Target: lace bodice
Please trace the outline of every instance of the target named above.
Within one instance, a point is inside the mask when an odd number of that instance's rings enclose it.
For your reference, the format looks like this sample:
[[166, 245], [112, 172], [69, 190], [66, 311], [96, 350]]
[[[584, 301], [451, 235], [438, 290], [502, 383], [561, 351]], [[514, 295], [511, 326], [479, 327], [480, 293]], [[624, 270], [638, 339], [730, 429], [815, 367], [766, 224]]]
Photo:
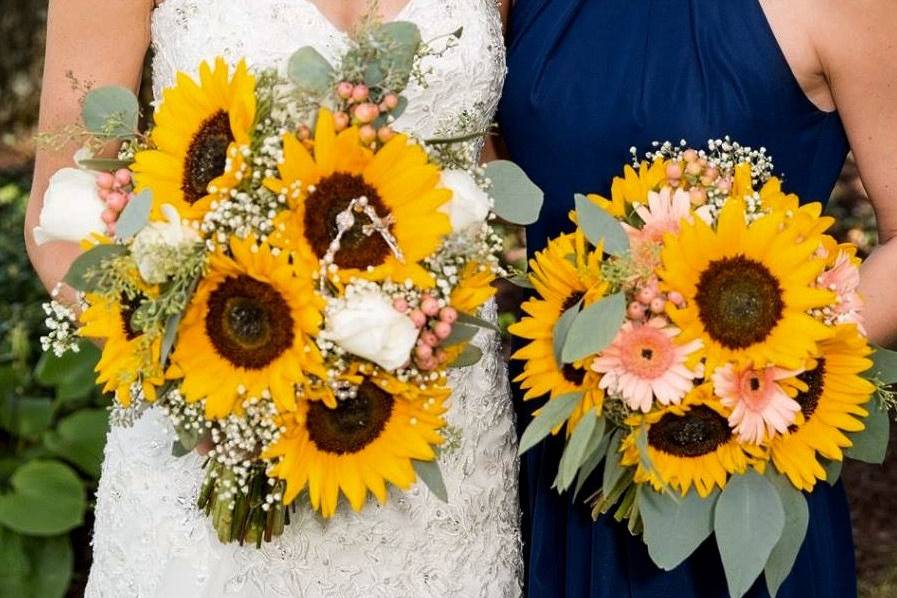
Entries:
[[[506, 370], [495, 334], [483, 332], [474, 341], [484, 349], [484, 358], [478, 365], [451, 373], [453, 392], [448, 416], [450, 439], [440, 461], [450, 502], [439, 502], [422, 483], [407, 493], [392, 491], [388, 503], [380, 508], [373, 499], [360, 514], [342, 505], [333, 519], [325, 521], [300, 507], [283, 537], [260, 549], [219, 544], [207, 519], [194, 506], [202, 478], [201, 459], [193, 454], [177, 459], [170, 454], [174, 431], [161, 413], [150, 407], [132, 427], [113, 427], [109, 434], [97, 498], [93, 567], [86, 593], [87, 597], [231, 598], [353, 596], [498, 598], [519, 596], [522, 565], [517, 498], [516, 436]], [[166, 0], [153, 14], [154, 84], [157, 99], [178, 70], [193, 72], [201, 60], [223, 55], [232, 63], [244, 56], [253, 67], [279, 65], [300, 46], [311, 45], [333, 61], [348, 41], [308, 0]], [[427, 87], [413, 86], [406, 92], [412, 102], [396, 127], [421, 136], [432, 135], [464, 113], [472, 126], [484, 127], [492, 120], [505, 73], [500, 23], [494, 0], [412, 0], [396, 19], [415, 21], [428, 41], [463, 27], [461, 42], [439, 59], [429, 59], [423, 66], [432, 70]], [[495, 318], [494, 304], [483, 315]]]

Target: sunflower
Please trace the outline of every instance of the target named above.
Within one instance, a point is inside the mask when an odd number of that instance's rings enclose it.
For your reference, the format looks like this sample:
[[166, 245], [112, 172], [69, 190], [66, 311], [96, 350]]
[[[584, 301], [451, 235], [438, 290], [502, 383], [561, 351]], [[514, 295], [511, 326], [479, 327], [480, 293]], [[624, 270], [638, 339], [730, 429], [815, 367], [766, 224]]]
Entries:
[[866, 406], [874, 391], [874, 385], [859, 375], [871, 367], [870, 348], [854, 324], [836, 326], [834, 337], [820, 342], [821, 357], [817, 361], [816, 367], [798, 376], [809, 388], [797, 395], [796, 400], [800, 405], [802, 417], [786, 434], [775, 437], [770, 446], [772, 462], [780, 472], [787, 476], [796, 487], [808, 491], [812, 490], [817, 480], [826, 480], [826, 473], [819, 461], [819, 456], [835, 461], [843, 460], [842, 449], [851, 446], [851, 441], [844, 433], [864, 430], [863, 418], [868, 415]]
[[209, 193], [210, 186], [225, 189], [230, 188], [245, 166], [241, 156], [242, 148], [248, 146], [256, 115], [255, 78], [249, 72], [245, 61], [239, 62], [231, 78], [228, 66], [222, 58], [217, 58], [213, 69], [206, 61], [200, 67], [198, 83], [183, 73], [178, 73], [176, 85], [164, 91], [162, 104], [155, 114], [155, 127], [150, 136], [155, 149], [137, 152], [133, 166], [137, 191], [152, 189], [156, 216], [161, 205], [166, 202], [174, 205], [182, 216], [189, 219], [200, 219], [209, 208], [214, 196]]
[[584, 412], [591, 408], [601, 409], [604, 393], [598, 388], [597, 379], [583, 362], [572, 364], [558, 364], [554, 348], [554, 330], [561, 316], [571, 307], [582, 301], [584, 305], [593, 303], [604, 295], [608, 286], [600, 277], [601, 249], [586, 253], [581, 233], [561, 235], [550, 241], [545, 250], [537, 253], [531, 264], [531, 280], [539, 297], [523, 302], [522, 309], [527, 315], [509, 328], [510, 332], [531, 342], [514, 353], [513, 359], [525, 360], [523, 372], [515, 379], [525, 391], [524, 399], [528, 400], [548, 394], [553, 398], [572, 392], [585, 392], [583, 400], [568, 424], [568, 433]]
[[476, 262], [468, 262], [461, 273], [458, 283], [451, 293], [449, 303], [453, 307], [460, 312], [473, 315], [490, 299], [496, 296], [497, 290], [493, 283], [496, 275], [489, 269]]
[[164, 383], [164, 376], [159, 362], [161, 342], [158, 338], [152, 339], [132, 327], [131, 318], [143, 299], [142, 295], [129, 299], [125, 294], [118, 298], [89, 292], [85, 298], [89, 306], [80, 314], [81, 326], [79, 334], [84, 337], [103, 340], [103, 350], [95, 369], [98, 383], [103, 385], [103, 392], [113, 392], [119, 405], [126, 407], [130, 405], [132, 387], [137, 383], [147, 401], [153, 402], [156, 398], [156, 388]]
[[624, 176], [613, 178], [611, 190], [611, 200], [596, 194], [589, 194], [587, 197], [614, 217], [621, 218], [625, 217], [629, 206], [635, 202], [646, 204], [649, 191], [656, 190], [666, 179], [666, 163], [661, 157], [649, 164], [647, 161], [642, 161], [637, 172], [629, 165], [624, 166]]
[[355, 398], [340, 400], [333, 409], [321, 401], [301, 401], [297, 411], [285, 417], [285, 433], [262, 457], [276, 462], [268, 472], [270, 476], [286, 480], [285, 504], [289, 504], [306, 488], [312, 507], [328, 518], [335, 513], [341, 491], [356, 512], [363, 507], [369, 490], [382, 505], [387, 499], [386, 482], [407, 491], [417, 479], [411, 460], [434, 461], [437, 455], [433, 448], [444, 441], [439, 431], [444, 425], [445, 401], [451, 392], [445, 387], [434, 387], [423, 390], [382, 373], [366, 377], [358, 386]]
[[699, 218], [683, 223], [679, 235], [667, 234], [661, 257], [660, 277], [668, 290], [680, 292], [686, 300], [685, 308], [668, 307], [668, 314], [682, 331], [682, 341], [701, 339], [706, 360], [706, 375], [710, 376], [718, 365], [728, 362], [751, 362], [757, 367], [773, 365], [796, 370], [803, 369], [807, 359], [816, 354], [817, 342], [831, 335], [831, 329], [805, 312], [833, 304], [834, 294], [813, 285], [826, 263], [816, 255], [822, 244], [822, 236], [810, 222], [812, 212], [801, 212], [803, 220], [787, 219], [783, 212], [774, 212], [746, 225], [742, 200], [729, 199], [722, 210], [716, 231]]
[[[284, 136], [284, 159], [279, 168], [280, 178], [268, 178], [264, 184], [271, 190], [287, 198], [290, 208], [277, 216], [271, 242], [280, 247], [297, 250], [303, 256], [316, 260], [331, 258], [343, 282], [355, 277], [378, 281], [388, 278], [397, 281], [411, 280], [420, 287], [433, 287], [434, 279], [419, 262], [437, 250], [444, 237], [452, 232], [449, 218], [437, 209], [451, 199], [451, 190], [439, 188], [440, 174], [438, 167], [430, 163], [423, 148], [413, 143], [404, 135], [397, 135], [375, 153], [362, 146], [357, 126], [336, 134], [332, 113], [322, 109], [318, 116], [312, 154], [291, 133]], [[355, 210], [349, 227], [338, 240], [337, 217], [347, 209], [352, 201], [362, 199], [366, 202], [365, 211]], [[373, 230], [372, 216], [385, 225], [385, 230]]]
[[[689, 393], [680, 405], [670, 406], [644, 415], [640, 414], [629, 417], [625, 423], [633, 428], [621, 445], [621, 465], [637, 467], [634, 480], [638, 483], [650, 483], [654, 489], [659, 491], [668, 486], [685, 495], [693, 485], [701, 498], [709, 495], [715, 487], [724, 488], [729, 474], [743, 474], [756, 456], [762, 455], [759, 449], [741, 445], [730, 429], [725, 409], [714, 396], [710, 384], [703, 384]], [[647, 434], [647, 455], [640, 454], [637, 438], [642, 432]]]
[[189, 403], [205, 399], [207, 417], [220, 418], [240, 409], [241, 396], [258, 397], [269, 392], [280, 410], [295, 409], [295, 385], [304, 382], [307, 372], [323, 377], [321, 358], [311, 339], [321, 326], [323, 302], [314, 290], [310, 267], [306, 268], [306, 276], [302, 277], [285, 252], [276, 254], [266, 244], [256, 245], [253, 238], [245, 240], [233, 239], [230, 244], [231, 258], [221, 250], [212, 256], [209, 271], [198, 287], [180, 327], [177, 346], [172, 358], [171, 377], [183, 378], [181, 390]]

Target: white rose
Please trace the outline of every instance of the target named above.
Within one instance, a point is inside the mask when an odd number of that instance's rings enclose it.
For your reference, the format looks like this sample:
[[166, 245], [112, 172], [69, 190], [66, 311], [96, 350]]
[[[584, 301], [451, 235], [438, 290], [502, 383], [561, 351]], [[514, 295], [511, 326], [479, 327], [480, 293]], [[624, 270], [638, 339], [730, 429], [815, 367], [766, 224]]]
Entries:
[[375, 290], [365, 290], [348, 294], [346, 299], [337, 307], [328, 311], [326, 320], [327, 324], [320, 336], [334, 342], [348, 352], [371, 361], [388, 371], [392, 371], [404, 365], [409, 359], [418, 337], [419, 331], [410, 318], [394, 308], [389, 298]]
[[73, 168], [62, 168], [50, 178], [39, 219], [39, 225], [32, 230], [34, 239], [38, 246], [48, 242], [59, 241], [79, 242], [94, 233], [105, 233], [106, 227], [101, 215], [107, 206], [99, 196], [96, 182], [97, 172]]
[[136, 235], [131, 246], [131, 252], [142, 278], [150, 284], [159, 284], [165, 282], [178, 266], [177, 254], [182, 249], [188, 247], [199, 240], [198, 233], [192, 228], [182, 223], [176, 208], [169, 204], [162, 204], [161, 210], [167, 220], [151, 222]]
[[452, 200], [440, 207], [441, 211], [449, 216], [454, 232], [460, 233], [472, 227], [480, 225], [485, 222], [490, 212], [492, 203], [488, 194], [480, 187], [472, 176], [465, 170], [451, 169], [443, 171], [441, 185], [451, 190], [453, 194]]

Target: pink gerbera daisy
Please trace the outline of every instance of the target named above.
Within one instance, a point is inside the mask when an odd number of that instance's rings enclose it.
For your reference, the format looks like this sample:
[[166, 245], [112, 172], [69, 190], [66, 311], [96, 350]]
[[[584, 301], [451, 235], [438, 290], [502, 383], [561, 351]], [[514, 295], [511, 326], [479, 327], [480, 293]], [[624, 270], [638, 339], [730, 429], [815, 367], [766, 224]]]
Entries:
[[679, 232], [681, 220], [690, 218], [690, 197], [688, 193], [681, 189], [674, 190], [669, 187], [665, 187], [658, 192], [648, 192], [647, 205], [639, 205], [635, 211], [645, 224], [641, 229], [629, 228], [630, 238], [638, 241], [659, 243], [667, 232]]
[[757, 370], [749, 368], [736, 368], [730, 363], [715, 370], [712, 380], [715, 390], [724, 406], [733, 410], [728, 421], [742, 442], [757, 444], [776, 433], [785, 433], [794, 422], [796, 415], [802, 408], [785, 390], [780, 381], [794, 377], [800, 373], [776, 367], [769, 367]]
[[689, 356], [701, 347], [701, 340], [696, 340], [680, 345], [673, 340], [681, 332], [661, 317], [656, 317], [643, 324], [627, 321], [621, 328], [613, 343], [593, 361], [592, 370], [603, 374], [599, 386], [614, 394], [620, 395], [631, 409], [647, 413], [651, 409], [654, 397], [664, 405], [677, 404], [693, 387], [693, 381], [702, 374], [700, 364], [695, 368], [686, 367], [686, 362]]
[[858, 291], [860, 279], [859, 269], [853, 262], [850, 255], [843, 251], [840, 251], [833, 266], [820, 275], [817, 282], [820, 287], [835, 292], [837, 296], [837, 303], [831, 308], [834, 314], [833, 323], [852, 323], [856, 324], [861, 333], [865, 334], [862, 310], [863, 306], [863, 301]]

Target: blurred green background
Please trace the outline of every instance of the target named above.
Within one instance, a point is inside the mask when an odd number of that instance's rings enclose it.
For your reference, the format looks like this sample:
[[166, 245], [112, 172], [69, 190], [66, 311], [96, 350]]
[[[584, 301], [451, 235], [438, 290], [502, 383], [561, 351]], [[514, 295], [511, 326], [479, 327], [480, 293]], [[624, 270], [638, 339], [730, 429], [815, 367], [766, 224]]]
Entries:
[[[29, 190], [34, 148], [32, 140], [37, 114], [47, 0], [0, 0], [0, 119], [0, 598], [51, 598], [83, 595], [90, 559], [91, 508], [102, 459], [109, 402], [94, 389], [91, 370], [98, 356], [95, 348], [85, 345], [81, 353], [59, 359], [41, 354], [39, 339], [43, 332], [44, 315], [40, 304], [48, 298], [30, 269], [22, 236], [22, 223]], [[890, 509], [897, 494], [897, 465], [892, 452], [884, 468], [852, 463], [844, 469], [853, 510], [861, 595], [869, 597], [897, 597], [897, 521]], [[847, 164], [828, 210], [838, 218], [837, 236], [858, 243], [865, 252], [875, 243], [874, 218], [852, 162]], [[508, 232], [506, 260], [519, 264], [523, 259], [522, 240], [517, 233]], [[502, 316], [503, 325], [513, 321], [512, 307], [520, 301], [513, 287], [503, 287], [500, 298], [507, 310]]]

